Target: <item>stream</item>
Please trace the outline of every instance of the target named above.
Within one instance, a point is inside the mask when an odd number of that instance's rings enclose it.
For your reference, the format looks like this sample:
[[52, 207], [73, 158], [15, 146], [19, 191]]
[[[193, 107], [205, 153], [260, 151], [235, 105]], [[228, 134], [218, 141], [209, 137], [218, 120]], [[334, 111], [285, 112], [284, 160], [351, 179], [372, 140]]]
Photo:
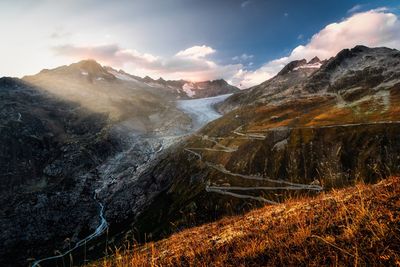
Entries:
[[103, 234], [108, 227], [108, 224], [104, 216], [104, 205], [98, 201], [95, 194], [94, 198], [95, 200], [98, 204], [100, 208], [99, 211], [100, 224], [99, 225], [92, 234], [89, 235], [85, 238], [76, 243], [74, 247], [73, 247], [61, 254], [44, 258], [36, 261], [32, 263], [31, 267], [36, 267], [40, 266], [40, 263], [51, 260], [60, 259], [72, 252], [78, 248], [84, 245], [89, 241]]

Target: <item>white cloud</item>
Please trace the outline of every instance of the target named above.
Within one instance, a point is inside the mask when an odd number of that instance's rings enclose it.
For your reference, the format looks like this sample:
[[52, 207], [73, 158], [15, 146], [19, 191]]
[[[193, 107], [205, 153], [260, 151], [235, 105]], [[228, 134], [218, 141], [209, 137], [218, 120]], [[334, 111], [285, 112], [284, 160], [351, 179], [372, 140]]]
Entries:
[[349, 13], [353, 13], [358, 11], [362, 9], [362, 5], [358, 4], [356, 5], [355, 5], [346, 12]]
[[271, 78], [283, 68], [289, 61], [288, 57], [284, 57], [279, 59], [273, 60], [265, 64], [261, 67], [254, 71], [240, 70], [236, 75], [234, 80], [236, 85], [240, 86], [242, 88], [246, 88], [255, 85], [259, 84]]
[[304, 58], [309, 59], [315, 56], [325, 59], [335, 55], [341, 50], [345, 48], [350, 48], [360, 44], [373, 47], [380, 46], [386, 46], [394, 48], [400, 48], [400, 23], [398, 17], [394, 14], [390, 13], [378, 12], [376, 10], [356, 14], [341, 22], [330, 24], [313, 36], [308, 44], [304, 46], [299, 46], [294, 49], [289, 57], [290, 60]]
[[391, 10], [387, 7], [380, 7], [376, 8], [370, 11], [381, 12], [385, 12]]
[[195, 58], [196, 59], [203, 58], [207, 56], [216, 52], [214, 49], [208, 46], [203, 45], [201, 46], [194, 46], [184, 50], [180, 51], [176, 54], [176, 56], [181, 57]]
[[309, 60], [317, 55], [320, 59], [327, 59], [335, 55], [344, 48], [351, 48], [357, 45], [365, 45], [371, 47], [384, 46], [392, 48], [400, 49], [400, 23], [399, 19], [395, 14], [386, 12], [386, 8], [382, 8], [355, 14], [340, 22], [330, 24], [314, 35], [312, 37], [308, 44], [298, 46], [286, 57], [270, 61], [255, 71], [248, 71], [242, 70], [239, 75], [242, 79], [240, 82], [244, 88], [255, 85], [272, 77], [286, 64], [294, 60], [305, 59]]
[[316, 55], [321, 59], [327, 59], [335, 55], [344, 48], [351, 48], [357, 45], [364, 45], [372, 47], [381, 46], [400, 49], [400, 22], [398, 17], [383, 8], [354, 14], [340, 22], [331, 23], [312, 36], [309, 43], [295, 47], [288, 56], [269, 61], [264, 64], [256, 70], [249, 70], [250, 64], [244, 65], [239, 62], [253, 61], [253, 55], [245, 54], [232, 58], [237, 64], [220, 65], [208, 57], [217, 52], [214, 48], [204, 45], [195, 46], [179, 51], [174, 55], [166, 58], [133, 50], [122, 49], [117, 45], [87, 46], [77, 46], [69, 45], [59, 46], [54, 48], [57, 54], [78, 60], [85, 58], [94, 58], [104, 64], [121, 67], [128, 71], [141, 76], [149, 75], [153, 77], [161, 76], [167, 79], [186, 79], [196, 81], [223, 78], [243, 88], [256, 85], [276, 75], [290, 61], [306, 58], [308, 61]]
[[242, 54], [243, 55], [233, 57], [232, 60], [237, 61], [241, 61], [239, 60], [246, 61], [247, 61], [255, 57], [253, 56], [255, 55], [247, 54], [246, 53]]
[[92, 58], [102, 62], [108, 64], [115, 66], [121, 66], [128, 62], [134, 62], [139, 64], [148, 65], [157, 64], [159, 58], [150, 54], [145, 53], [143, 54], [135, 50], [121, 49], [118, 45], [113, 44], [109, 45], [89, 46], [81, 46], [67, 45], [57, 46], [53, 48], [57, 55], [65, 56], [72, 58], [76, 60]]

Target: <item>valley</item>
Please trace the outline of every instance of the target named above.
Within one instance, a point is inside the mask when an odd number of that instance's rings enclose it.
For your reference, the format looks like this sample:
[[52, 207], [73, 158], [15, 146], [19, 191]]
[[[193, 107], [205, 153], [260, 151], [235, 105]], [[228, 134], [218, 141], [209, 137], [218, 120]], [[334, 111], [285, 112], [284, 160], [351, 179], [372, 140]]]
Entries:
[[[3, 137], [1, 144], [5, 148], [1, 163], [9, 171], [2, 174], [10, 180], [3, 180], [2, 212], [8, 215], [0, 220], [1, 225], [11, 230], [3, 232], [1, 238], [6, 246], [2, 247], [2, 260], [17, 262], [22, 265], [26, 258], [37, 259], [31, 262], [35, 266], [50, 266], [56, 262], [65, 262], [71, 253], [81, 255], [80, 251], [100, 236], [104, 235], [108, 224], [105, 215], [104, 196], [117, 191], [129, 181], [128, 177], [135, 177], [144, 171], [158, 155], [180, 140], [218, 115], [210, 105], [223, 99], [207, 98], [192, 109], [188, 107], [182, 111], [175, 107], [175, 101], [181, 97], [167, 92], [163, 87], [159, 88], [128, 78], [106, 68], [93, 61], [84, 61], [70, 66], [45, 71], [38, 75], [21, 80], [8, 78], [1, 78], [2, 122], [1, 133]], [[26, 246], [33, 250], [26, 255], [10, 256], [22, 240]], [[19, 206], [20, 211], [8, 209], [5, 203], [9, 202], [26, 204]], [[19, 227], [26, 233], [26, 238], [14, 231]], [[58, 252], [55, 256], [49, 256], [49, 246]], [[24, 179], [24, 170], [35, 175], [29, 175], [31, 179]], [[15, 139], [25, 143], [24, 147], [15, 144]], [[143, 208], [149, 199], [145, 199], [139, 207]], [[7, 142], [14, 142], [12, 147], [8, 147]], [[33, 153], [44, 153], [39, 158]], [[181, 103], [195, 100], [177, 100]], [[146, 186], [138, 184], [143, 190], [147, 190]], [[43, 218], [52, 218], [53, 214], [55, 219], [49, 221]], [[17, 228], [11, 227], [12, 223], [19, 225]], [[45, 240], [55, 240], [51, 244]], [[36, 239], [43, 240], [40, 245]], [[156, 188], [154, 194], [161, 190]], [[23, 140], [16, 138], [18, 134]], [[45, 238], [42, 232], [47, 232]]]
[[[174, 153], [159, 160], [143, 178], [171, 175], [172, 180], [167, 189], [158, 196], [150, 207], [151, 212], [145, 212], [136, 222], [139, 231], [161, 236], [227, 215], [239, 213], [266, 203], [274, 204], [282, 202], [287, 198], [318, 194], [331, 189], [349, 186], [360, 180], [373, 183], [389, 175], [398, 173], [400, 165], [398, 155], [399, 143], [396, 137], [399, 129], [398, 118], [398, 51], [379, 48], [356, 47], [351, 50], [344, 50], [335, 57], [321, 65], [320, 69], [312, 68], [300, 68], [283, 72], [265, 83], [233, 95], [216, 107], [226, 115], [209, 123], [195, 134], [185, 139], [174, 148]], [[331, 91], [336, 85], [331, 83], [326, 91], [321, 84], [321, 91], [309, 92], [307, 88], [313, 88], [316, 76], [328, 75], [344, 65], [349, 71], [342, 79], [358, 79], [358, 83], [349, 85], [343, 84], [340, 92], [350, 105], [343, 105]], [[381, 71], [389, 73], [378, 79], [373, 76], [360, 74], [355, 78], [351, 65], [372, 54], [377, 58], [386, 57], [389, 67]], [[388, 101], [382, 99], [381, 95], [389, 95]]]
[[0, 117], [0, 267], [80, 267], [231, 266], [400, 266], [400, 7], [398, 1], [382, 0], [291, 1], [287, 0], [154, 1], [142, 0], [98, 0], [40, 1], [14, 0], [0, 2]]
[[[187, 228], [214, 221], [228, 215], [242, 214], [265, 205], [280, 205], [288, 199], [318, 196], [333, 189], [351, 186], [359, 182], [373, 183], [399, 173], [400, 89], [400, 51], [389, 49], [358, 46], [340, 52], [337, 56], [325, 61], [315, 58], [309, 62], [303, 60], [290, 63], [275, 76], [257, 86], [241, 91], [219, 80], [192, 84], [189, 94], [186, 81], [170, 81], [142, 78], [87, 60], [39, 73], [22, 79], [2, 78], [0, 84], [1, 123], [0, 132], [3, 137], [0, 141], [2, 171], [1, 226], [5, 230], [0, 236], [3, 246], [0, 250], [2, 265], [53, 266], [57, 264], [84, 264], [112, 253], [111, 247], [123, 247], [162, 239]], [[23, 255], [17, 253], [22, 249], [28, 253]]]

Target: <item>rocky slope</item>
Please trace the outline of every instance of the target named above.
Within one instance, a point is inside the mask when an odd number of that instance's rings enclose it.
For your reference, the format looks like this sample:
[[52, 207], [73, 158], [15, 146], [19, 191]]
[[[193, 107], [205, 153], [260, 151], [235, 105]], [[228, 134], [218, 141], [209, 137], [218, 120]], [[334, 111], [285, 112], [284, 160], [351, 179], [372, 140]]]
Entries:
[[1, 78], [0, 83], [0, 148], [0, 177], [1, 181], [0, 192], [0, 223], [2, 230], [0, 237], [0, 265], [5, 266], [27, 266], [26, 258], [46, 255], [53, 248], [64, 248], [69, 245], [63, 242], [67, 236], [73, 243], [97, 225], [98, 206], [93, 197], [93, 191], [98, 175], [95, 168], [98, 163], [103, 161], [121, 148], [117, 140], [107, 132], [108, 118], [101, 114], [89, 112], [78, 104], [61, 100], [38, 91], [35, 87], [17, 79]]
[[151, 235], [158, 237], [184, 227], [215, 219], [223, 215], [240, 212], [265, 203], [274, 204], [294, 195], [317, 194], [330, 188], [348, 186], [360, 179], [371, 182], [391, 174], [398, 174], [400, 163], [400, 142], [398, 136], [400, 129], [400, 51], [384, 48], [370, 48], [359, 46], [349, 50], [344, 50], [326, 62], [299, 62], [291, 64], [275, 77], [260, 85], [232, 96], [218, 107], [227, 114], [212, 122], [174, 148], [169, 155], [165, 154], [136, 179], [160, 181], [164, 189], [145, 210], [139, 210], [135, 207], [136, 199], [128, 204], [124, 199], [136, 194], [134, 188], [127, 186], [104, 198], [108, 208], [106, 213], [110, 220], [118, 223], [118, 231], [124, 230], [127, 238], [146, 233], [147, 238]]
[[[102, 66], [93, 60], [85, 60], [74, 64], [50, 70], [44, 70], [36, 75], [23, 77], [23, 80], [8, 78], [0, 78], [0, 144], [1, 212], [0, 225], [4, 230], [0, 235], [0, 266], [26, 266], [31, 261], [49, 256], [55, 251], [59, 254], [74, 246], [81, 240], [93, 232], [99, 224], [99, 205], [103, 201], [98, 198], [106, 192], [111, 195], [128, 184], [140, 193], [140, 200], [135, 204], [141, 209], [165, 188], [157, 181], [135, 181], [134, 177], [141, 172], [165, 149], [185, 135], [193, 131], [195, 126], [190, 116], [177, 107], [176, 100], [177, 94], [166, 90], [162, 85], [154, 86], [126, 73]], [[103, 255], [101, 250], [83, 252], [88, 256], [95, 255]], [[40, 262], [41, 266], [52, 266], [55, 261]], [[83, 260], [77, 248], [77, 261]], [[211, 96], [220, 93], [210, 89]], [[217, 88], [230, 88], [226, 83]], [[128, 197], [127, 202], [133, 201], [133, 197]], [[208, 82], [212, 85], [220, 82]]]
[[219, 107], [223, 110], [228, 111], [241, 106], [263, 104], [278, 104], [282, 101], [288, 101], [293, 100], [299, 97], [306, 97], [321, 94], [327, 95], [328, 93], [337, 94], [351, 94], [355, 96], [348, 100], [354, 100], [362, 94], [374, 94], [373, 90], [378, 91], [384, 88], [395, 85], [398, 81], [399, 63], [399, 53], [396, 49], [383, 48], [375, 48], [371, 49], [364, 46], [356, 46], [355, 48], [342, 50], [338, 55], [326, 61], [321, 62], [317, 57], [307, 63], [305, 60], [295, 61], [290, 63], [275, 77], [261, 84], [233, 96]]

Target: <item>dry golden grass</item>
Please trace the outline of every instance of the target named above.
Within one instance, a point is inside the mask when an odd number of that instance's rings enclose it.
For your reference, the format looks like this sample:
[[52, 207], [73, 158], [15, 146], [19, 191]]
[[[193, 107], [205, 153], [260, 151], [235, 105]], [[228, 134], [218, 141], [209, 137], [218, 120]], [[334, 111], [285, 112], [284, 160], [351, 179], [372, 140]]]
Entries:
[[147, 244], [123, 251], [116, 251], [113, 256], [88, 265], [91, 266], [253, 266], [400, 266], [400, 178], [391, 177], [375, 185], [358, 184], [354, 187], [326, 193], [313, 198], [293, 199], [275, 206], [267, 206], [240, 216], [225, 218], [219, 221], [183, 231], [161, 241]]

